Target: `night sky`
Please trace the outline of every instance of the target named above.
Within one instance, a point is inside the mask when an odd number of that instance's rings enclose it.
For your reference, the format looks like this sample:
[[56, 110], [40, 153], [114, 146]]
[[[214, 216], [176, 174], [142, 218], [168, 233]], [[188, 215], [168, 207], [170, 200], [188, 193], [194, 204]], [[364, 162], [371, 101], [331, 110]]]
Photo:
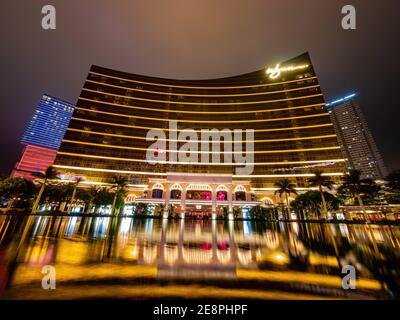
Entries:
[[[380, 150], [389, 169], [400, 169], [400, 124], [399, 86], [400, 68], [400, 46], [399, 42], [400, 0], [259, 0], [178, 0], [174, 1], [96, 0], [0, 0], [0, 66], [1, 76], [0, 113], [1, 172], [8, 174], [18, 159], [22, 148], [19, 141], [27, 123], [33, 115], [35, 106], [44, 92], [75, 104], [91, 64], [128, 72], [168, 78], [189, 79], [220, 78], [254, 71], [309, 51], [327, 101], [355, 92], [359, 95], [360, 103]], [[341, 7], [351, 3], [357, 8], [357, 31], [344, 31], [341, 27]], [[55, 5], [57, 12], [57, 30], [45, 32], [41, 27], [41, 7], [47, 4]]]

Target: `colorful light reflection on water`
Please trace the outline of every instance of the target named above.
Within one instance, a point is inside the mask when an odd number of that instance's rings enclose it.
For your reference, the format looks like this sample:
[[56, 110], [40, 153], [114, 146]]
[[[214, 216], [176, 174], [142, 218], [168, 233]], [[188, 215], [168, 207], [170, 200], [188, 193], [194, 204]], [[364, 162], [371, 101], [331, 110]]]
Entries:
[[[3, 299], [47, 299], [114, 298], [129, 299], [180, 298], [316, 299], [395, 299], [399, 298], [400, 278], [400, 228], [393, 226], [372, 226], [344, 224], [256, 223], [245, 221], [230, 222], [218, 221], [142, 219], [99, 217], [62, 217], [1, 215], [0, 223], [0, 292]], [[41, 286], [42, 277], [41, 268], [45, 265], [53, 265], [56, 269], [57, 289], [44, 291]], [[343, 265], [353, 265], [357, 271], [357, 290], [346, 290], [342, 288], [342, 269]]]

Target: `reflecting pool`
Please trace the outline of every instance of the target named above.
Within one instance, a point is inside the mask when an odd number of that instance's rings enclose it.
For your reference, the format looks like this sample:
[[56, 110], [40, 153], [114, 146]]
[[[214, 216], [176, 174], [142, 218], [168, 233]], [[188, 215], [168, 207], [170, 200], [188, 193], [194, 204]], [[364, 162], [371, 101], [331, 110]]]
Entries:
[[[0, 215], [0, 295], [2, 299], [85, 299], [108, 298], [126, 299], [195, 298], [244, 299], [399, 299], [400, 285], [400, 227], [393, 226], [305, 223], [264, 223], [244, 221], [176, 220], [94, 217], [73, 217]], [[55, 266], [56, 276], [56, 290], [46, 290], [42, 289], [43, 266]], [[352, 265], [356, 272], [356, 289], [343, 290], [342, 267]]]

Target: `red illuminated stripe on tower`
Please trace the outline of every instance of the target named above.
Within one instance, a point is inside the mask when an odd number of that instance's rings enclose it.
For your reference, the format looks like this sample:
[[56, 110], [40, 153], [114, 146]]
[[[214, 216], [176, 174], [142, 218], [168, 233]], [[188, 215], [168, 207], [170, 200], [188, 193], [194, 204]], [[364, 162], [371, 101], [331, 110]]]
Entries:
[[57, 150], [52, 149], [48, 148], [31, 145], [26, 145], [22, 154], [21, 159], [16, 165], [11, 175], [13, 177], [22, 177], [31, 180], [35, 178], [32, 174], [34, 172], [41, 172], [46, 170], [49, 166], [53, 165], [55, 158], [57, 154]]

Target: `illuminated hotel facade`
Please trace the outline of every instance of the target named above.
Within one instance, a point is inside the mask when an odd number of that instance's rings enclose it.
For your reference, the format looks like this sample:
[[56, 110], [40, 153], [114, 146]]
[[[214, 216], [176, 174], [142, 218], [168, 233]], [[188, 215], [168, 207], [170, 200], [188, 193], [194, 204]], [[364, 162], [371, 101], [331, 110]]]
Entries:
[[17, 162], [11, 174], [12, 177], [23, 177], [32, 180], [36, 178], [31, 173], [45, 171], [49, 166], [53, 165], [55, 159], [68, 125], [74, 109], [72, 104], [63, 100], [44, 94], [40, 100], [36, 108], [33, 116], [29, 122], [21, 139], [21, 142], [24, 146], [19, 162]]
[[[276, 180], [287, 178], [293, 181], [300, 191], [308, 189], [307, 180], [317, 168], [338, 182], [345, 169], [344, 161], [322, 93], [308, 53], [290, 60], [255, 72], [232, 77], [208, 80], [172, 80], [131, 74], [93, 66], [88, 75], [56, 159], [55, 166], [65, 177], [84, 176], [86, 185], [111, 185], [114, 176], [125, 176], [129, 182], [128, 202], [145, 202], [155, 204], [174, 205], [181, 214], [195, 210], [207, 210], [213, 213], [220, 212], [225, 205], [231, 213], [233, 206], [253, 206], [259, 204], [274, 204], [281, 201], [274, 194]], [[238, 174], [237, 163], [224, 161], [222, 155], [218, 155], [220, 161], [212, 161], [212, 145], [209, 152], [196, 151], [200, 156], [207, 152], [209, 161], [181, 162], [171, 157], [170, 150], [181, 150], [187, 139], [181, 140], [177, 134], [185, 129], [190, 129], [199, 134], [204, 129], [217, 130], [254, 129], [254, 138], [250, 141], [245, 134], [239, 142], [245, 151], [249, 141], [254, 145], [253, 171], [247, 174]], [[149, 130], [156, 129], [165, 131], [167, 150], [152, 150], [153, 141], [145, 140]], [[149, 149], [155, 154], [166, 153], [166, 160], [155, 164], [148, 161], [147, 154]], [[176, 122], [176, 127], [171, 126], [171, 122]]]

